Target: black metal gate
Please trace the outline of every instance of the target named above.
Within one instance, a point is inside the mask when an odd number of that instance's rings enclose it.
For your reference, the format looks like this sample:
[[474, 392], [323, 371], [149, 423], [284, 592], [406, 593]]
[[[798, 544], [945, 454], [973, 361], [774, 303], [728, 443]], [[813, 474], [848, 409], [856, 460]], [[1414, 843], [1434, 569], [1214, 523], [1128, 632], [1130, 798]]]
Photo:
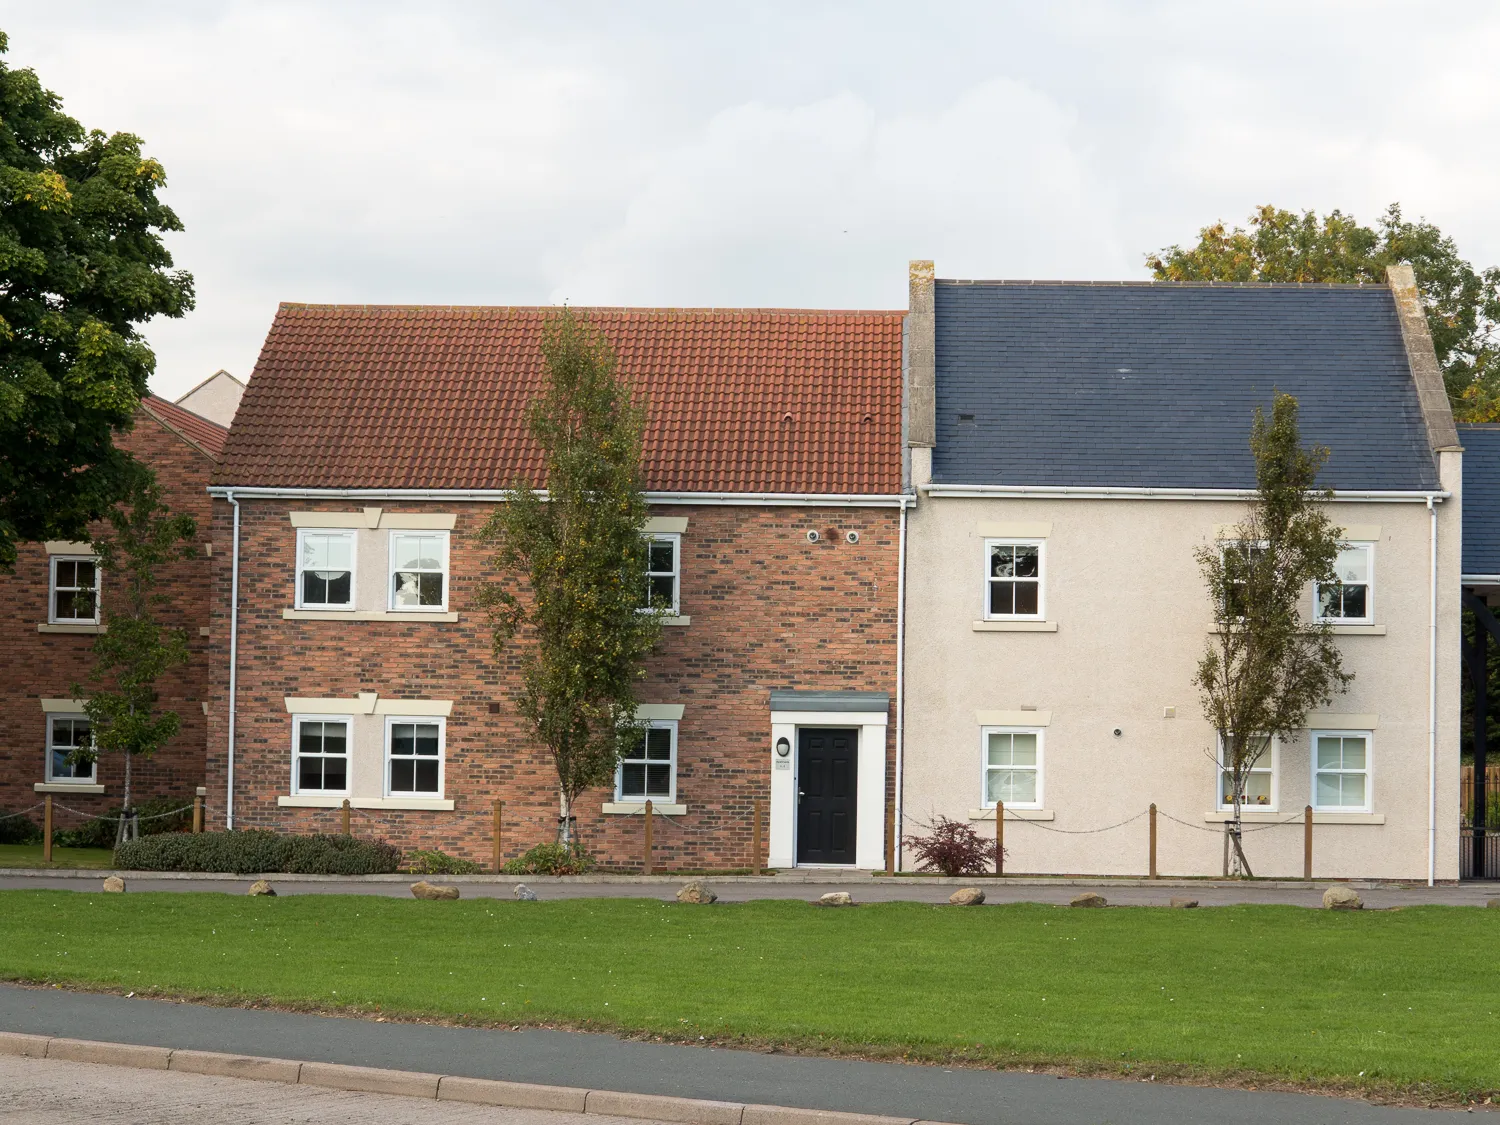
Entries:
[[[1460, 879], [1500, 879], [1500, 829], [1491, 828], [1482, 833], [1482, 840], [1476, 843], [1474, 826], [1466, 825], [1460, 828]], [[1476, 858], [1483, 864], [1476, 873]]]

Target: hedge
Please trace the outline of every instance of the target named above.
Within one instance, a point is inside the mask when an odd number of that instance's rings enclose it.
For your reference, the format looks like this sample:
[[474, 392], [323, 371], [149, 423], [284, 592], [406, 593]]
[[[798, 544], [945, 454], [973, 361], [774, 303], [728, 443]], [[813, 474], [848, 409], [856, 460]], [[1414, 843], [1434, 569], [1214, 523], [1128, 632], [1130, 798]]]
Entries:
[[190, 834], [176, 833], [155, 835], [128, 842], [115, 849], [114, 864], [119, 869], [150, 871], [194, 871], [245, 874], [280, 873], [358, 875], [396, 872], [403, 856], [401, 850], [383, 841], [336, 835], [293, 836], [262, 830]]
[[[153, 798], [135, 803], [135, 809], [140, 819], [139, 830], [144, 835], [186, 831], [191, 825], [191, 799], [167, 796]], [[118, 833], [118, 819], [123, 813], [123, 806], [114, 806], [102, 817], [91, 819], [74, 828], [54, 830], [53, 843], [58, 847], [99, 848], [114, 849]]]

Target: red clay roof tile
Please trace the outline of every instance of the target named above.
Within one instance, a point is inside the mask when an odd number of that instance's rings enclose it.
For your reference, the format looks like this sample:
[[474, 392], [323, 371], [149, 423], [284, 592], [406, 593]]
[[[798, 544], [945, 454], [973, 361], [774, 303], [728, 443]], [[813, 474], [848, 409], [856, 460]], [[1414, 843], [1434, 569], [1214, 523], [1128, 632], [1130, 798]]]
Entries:
[[[215, 483], [269, 487], [499, 488], [540, 472], [540, 452], [524, 430], [524, 410], [544, 378], [539, 346], [543, 324], [557, 309], [526, 307], [283, 306], [278, 310], [233, 425]], [[644, 475], [647, 489], [663, 491], [846, 494], [893, 494], [900, 490], [902, 312], [589, 308], [576, 310], [613, 343], [622, 374], [647, 405]]]
[[142, 402], [142, 408], [217, 461], [222, 455], [229, 432], [227, 428], [169, 401], [149, 394]]

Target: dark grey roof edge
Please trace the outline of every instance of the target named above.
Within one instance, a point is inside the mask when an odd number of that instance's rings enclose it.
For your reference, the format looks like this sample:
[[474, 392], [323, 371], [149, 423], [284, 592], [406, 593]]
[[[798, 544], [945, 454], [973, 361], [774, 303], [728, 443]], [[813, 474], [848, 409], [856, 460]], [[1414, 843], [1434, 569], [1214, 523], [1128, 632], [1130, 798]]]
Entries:
[[1179, 288], [1281, 290], [1385, 290], [1391, 287], [1386, 283], [1302, 283], [1268, 282], [1173, 281], [1137, 280], [1066, 280], [1044, 279], [936, 279], [935, 284], [945, 286], [1071, 287], [1142, 288], [1174, 289]]
[[1387, 267], [1387, 277], [1421, 410], [1424, 417], [1430, 449], [1434, 455], [1441, 451], [1457, 451], [1460, 447], [1451, 407], [1412, 267], [1404, 263]]
[[888, 712], [890, 697], [887, 692], [853, 691], [771, 690], [771, 711], [837, 712]]

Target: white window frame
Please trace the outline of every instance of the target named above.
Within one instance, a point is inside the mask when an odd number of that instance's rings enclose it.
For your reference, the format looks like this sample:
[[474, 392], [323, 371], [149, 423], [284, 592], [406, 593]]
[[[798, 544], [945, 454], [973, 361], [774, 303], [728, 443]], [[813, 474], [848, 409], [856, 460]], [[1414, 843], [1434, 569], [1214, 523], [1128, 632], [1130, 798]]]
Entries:
[[[670, 731], [669, 783], [669, 794], [665, 796], [625, 795], [622, 789], [624, 759], [617, 763], [615, 774], [614, 796], [615, 802], [642, 804], [648, 799], [657, 804], [674, 804], [677, 800], [677, 791], [676, 787], [678, 759], [679, 724], [677, 720], [650, 720], [645, 723], [646, 729], [665, 729]], [[628, 760], [649, 762], [651, 760], [642, 758]], [[646, 751], [643, 740], [642, 755]]]
[[[353, 529], [327, 528], [298, 528], [297, 532], [296, 547], [294, 605], [295, 609], [304, 609], [335, 612], [355, 610], [357, 598], [358, 536]], [[324, 535], [345, 538], [350, 542], [350, 599], [348, 603], [309, 603], [304, 600], [302, 576], [304, 572], [302, 564], [305, 539], [307, 535]]]
[[[1265, 540], [1257, 540], [1253, 541], [1232, 539], [1220, 540], [1219, 546], [1222, 567], [1224, 555], [1231, 550], [1249, 549], [1253, 550], [1258, 549], [1265, 552], [1269, 547], [1269, 542]], [[1244, 621], [1243, 616], [1236, 616], [1231, 619], [1237, 621]], [[1228, 616], [1228, 604], [1224, 608], [1225, 615]]]
[[[1374, 737], [1372, 730], [1317, 729], [1309, 731], [1310, 803], [1315, 811], [1336, 812], [1371, 812], [1373, 807], [1373, 791]], [[1364, 739], [1366, 750], [1365, 767], [1364, 771], [1342, 770], [1319, 770], [1317, 763], [1316, 739], [1320, 736], [1329, 736], [1345, 738], [1357, 737]], [[1365, 778], [1365, 803], [1361, 806], [1343, 805], [1325, 806], [1318, 803], [1317, 776], [1324, 772], [1346, 774], [1362, 773]]]
[[[412, 799], [441, 799], [445, 797], [446, 777], [446, 719], [440, 716], [388, 715], [384, 725], [384, 743], [382, 759], [382, 792], [386, 797]], [[393, 738], [393, 727], [399, 724], [437, 725], [438, 731], [438, 786], [436, 792], [394, 791], [391, 787], [391, 774]]]
[[[663, 572], [650, 572], [649, 555], [649, 544], [653, 542], [669, 542], [673, 544], [673, 570], [671, 574], [673, 582], [673, 595], [670, 607], [653, 610], [665, 616], [677, 616], [680, 610], [682, 557], [681, 552], [681, 535], [677, 533], [649, 533], [645, 537], [648, 543], [648, 557], [647, 594], [649, 599], [651, 578], [663, 576]], [[652, 612], [651, 607], [643, 607], [644, 611]]]
[[[75, 555], [53, 555], [49, 557], [48, 603], [47, 608], [48, 624], [96, 625], [101, 622], [102, 576], [97, 556], [77, 554]], [[87, 562], [93, 564], [95, 577], [94, 596], [94, 614], [90, 617], [57, 617], [58, 564], [63, 562]], [[81, 587], [67, 587], [72, 590], [84, 589]]]
[[1313, 610], [1314, 620], [1320, 623], [1326, 622], [1332, 624], [1370, 624], [1374, 623], [1376, 544], [1372, 541], [1345, 541], [1345, 549], [1365, 551], [1367, 556], [1366, 611], [1364, 617], [1322, 617], [1320, 610], [1319, 584], [1313, 583]]
[[1024, 803], [1007, 803], [1007, 809], [1044, 809], [1045, 755], [1045, 728], [1028, 726], [982, 726], [980, 730], [980, 807], [990, 809], [996, 808], [996, 802], [988, 798], [988, 774], [990, 770], [988, 755], [988, 743], [990, 734], [1028, 734], [1036, 736], [1037, 753], [1036, 776], [1036, 800]]
[[[387, 607], [389, 611], [407, 613], [442, 613], [447, 611], [451, 589], [450, 534], [447, 530], [425, 529], [400, 529], [390, 531], [387, 546]], [[443, 596], [441, 604], [424, 606], [398, 606], [396, 600], [397, 555], [395, 545], [398, 538], [407, 537], [435, 537], [441, 538], [442, 550], [441, 574], [443, 581]], [[432, 573], [426, 571], [417, 573]]]
[[97, 781], [97, 757], [89, 763], [89, 772], [87, 776], [58, 777], [53, 774], [54, 727], [57, 720], [80, 721], [90, 722], [90, 739], [93, 740], [92, 722], [85, 713], [49, 713], [46, 717], [46, 739], [44, 776], [46, 784], [67, 785], [95, 785]]
[[[1046, 598], [1047, 554], [1045, 538], [1000, 538], [983, 539], [982, 578], [982, 607], [984, 620], [1045, 620], [1047, 608]], [[1016, 546], [1035, 547], [1038, 551], [1038, 611], [1030, 614], [996, 614], [991, 612], [991, 586], [990, 561], [992, 548], [1000, 546]]]
[[[1271, 779], [1270, 792], [1271, 801], [1268, 805], [1248, 804], [1242, 805], [1243, 810], [1279, 812], [1280, 748], [1280, 739], [1272, 737], [1267, 751], [1250, 772], [1269, 771]], [[1217, 737], [1215, 781], [1215, 806], [1218, 811], [1233, 811], [1233, 804], [1223, 802], [1223, 781], [1226, 770], [1224, 751], [1226, 746], [1221, 732]], [[1269, 756], [1270, 766], [1262, 764], [1266, 762]]]
[[[318, 714], [293, 714], [292, 719], [291, 760], [291, 786], [290, 791], [293, 795], [346, 796], [351, 792], [354, 762], [354, 719], [352, 715]], [[303, 724], [312, 722], [329, 723], [342, 723], [346, 728], [346, 783], [344, 788], [339, 790], [325, 789], [302, 789], [300, 785], [300, 732]]]

